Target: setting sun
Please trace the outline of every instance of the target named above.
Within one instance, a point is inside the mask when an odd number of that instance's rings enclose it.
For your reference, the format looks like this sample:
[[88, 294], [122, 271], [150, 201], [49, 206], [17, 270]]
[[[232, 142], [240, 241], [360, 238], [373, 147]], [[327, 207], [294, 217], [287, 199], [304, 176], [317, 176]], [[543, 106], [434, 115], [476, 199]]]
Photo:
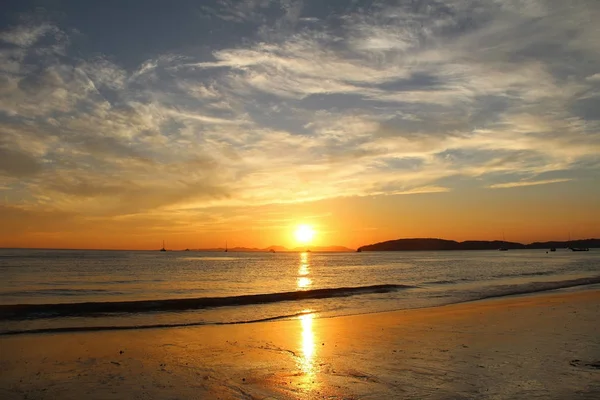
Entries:
[[306, 244], [311, 242], [315, 234], [314, 230], [311, 226], [302, 224], [298, 226], [295, 232], [295, 236], [297, 241], [301, 243]]

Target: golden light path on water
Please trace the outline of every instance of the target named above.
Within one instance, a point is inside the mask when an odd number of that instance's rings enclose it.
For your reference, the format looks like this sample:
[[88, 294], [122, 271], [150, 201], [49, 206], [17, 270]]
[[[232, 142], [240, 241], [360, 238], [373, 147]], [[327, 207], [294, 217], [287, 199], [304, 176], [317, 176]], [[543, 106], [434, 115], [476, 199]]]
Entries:
[[297, 287], [300, 290], [305, 290], [312, 286], [312, 279], [308, 277], [309, 273], [310, 275], [309, 254], [305, 252], [300, 254], [300, 262], [298, 270]]

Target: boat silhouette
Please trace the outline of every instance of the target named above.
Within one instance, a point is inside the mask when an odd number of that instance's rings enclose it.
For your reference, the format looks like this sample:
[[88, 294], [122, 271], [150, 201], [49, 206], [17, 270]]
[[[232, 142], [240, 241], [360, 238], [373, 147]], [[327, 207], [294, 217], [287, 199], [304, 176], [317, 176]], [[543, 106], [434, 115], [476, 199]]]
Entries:
[[572, 250], [570, 251], [578, 252], [589, 251], [589, 248], [585, 247], [574, 247], [570, 245], [571, 240], [571, 236], [569, 232], [569, 244], [568, 249]]
[[501, 251], [508, 251], [508, 247], [507, 249], [505, 242], [505, 237], [503, 232], [503, 239], [502, 244], [498, 250]]
[[576, 252], [589, 251], [589, 248], [585, 248], [585, 247], [583, 248], [569, 247], [570, 250]]

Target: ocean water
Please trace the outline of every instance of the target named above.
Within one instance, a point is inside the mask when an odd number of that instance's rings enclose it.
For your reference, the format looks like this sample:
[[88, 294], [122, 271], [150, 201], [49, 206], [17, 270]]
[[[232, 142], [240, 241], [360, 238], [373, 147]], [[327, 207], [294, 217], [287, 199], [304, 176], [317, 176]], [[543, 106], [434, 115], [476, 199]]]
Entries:
[[531, 293], [548, 290], [600, 286], [600, 253], [597, 249], [577, 253], [564, 249], [548, 253], [544, 250], [485, 251], [323, 253], [234, 253], [131, 251], [33, 250], [4, 249], [0, 251], [0, 335], [13, 334], [104, 329], [139, 329], [151, 327], [241, 323], [297, 317], [307, 313], [322, 317], [436, 306], [501, 296]]

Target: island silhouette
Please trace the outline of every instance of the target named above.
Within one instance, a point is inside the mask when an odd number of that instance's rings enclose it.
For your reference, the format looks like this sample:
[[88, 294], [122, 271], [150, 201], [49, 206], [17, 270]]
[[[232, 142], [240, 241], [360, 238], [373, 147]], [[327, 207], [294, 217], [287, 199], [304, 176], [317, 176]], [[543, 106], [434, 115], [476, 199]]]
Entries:
[[573, 250], [582, 249], [596, 248], [600, 247], [600, 239], [590, 239], [567, 241], [558, 241], [536, 242], [526, 244], [496, 240], [492, 241], [487, 241], [469, 240], [461, 242], [435, 238], [406, 238], [386, 241], [359, 247], [357, 252], [370, 251], [430, 251], [453, 250], [497, 250], [502, 248], [511, 250], [520, 249], [549, 249], [564, 248]]

